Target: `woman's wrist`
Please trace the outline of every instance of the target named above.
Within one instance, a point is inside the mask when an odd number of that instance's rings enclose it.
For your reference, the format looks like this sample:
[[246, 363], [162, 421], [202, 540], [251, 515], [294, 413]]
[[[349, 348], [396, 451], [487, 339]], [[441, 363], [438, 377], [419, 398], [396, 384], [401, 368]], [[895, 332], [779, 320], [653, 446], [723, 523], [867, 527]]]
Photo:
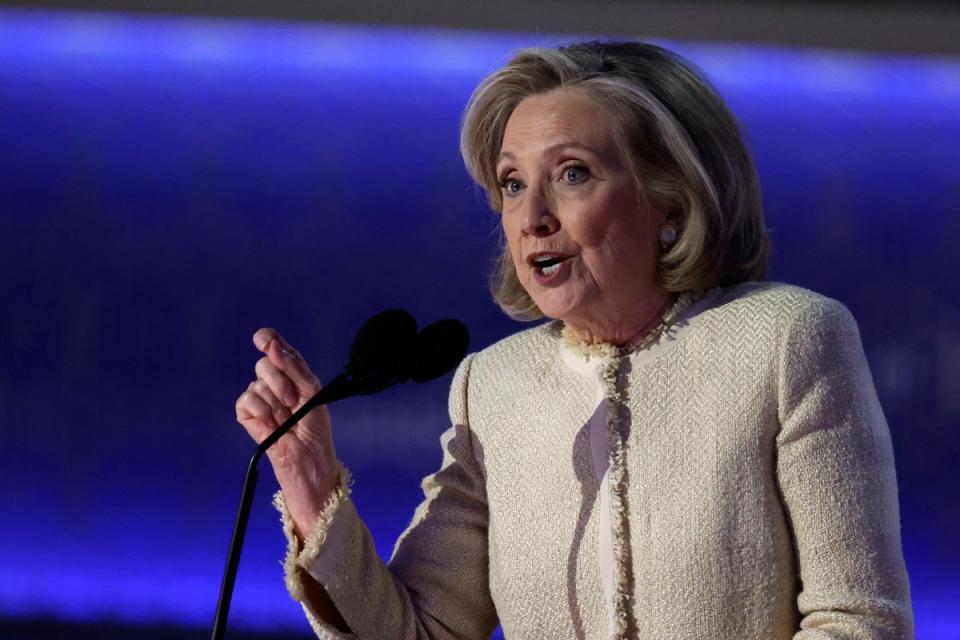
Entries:
[[322, 512], [333, 496], [341, 481], [341, 464], [334, 459], [333, 462], [315, 466], [305, 471], [293, 471], [286, 473], [277, 472], [277, 476], [287, 509], [294, 524], [294, 531], [301, 543], [306, 539], [316, 524]]

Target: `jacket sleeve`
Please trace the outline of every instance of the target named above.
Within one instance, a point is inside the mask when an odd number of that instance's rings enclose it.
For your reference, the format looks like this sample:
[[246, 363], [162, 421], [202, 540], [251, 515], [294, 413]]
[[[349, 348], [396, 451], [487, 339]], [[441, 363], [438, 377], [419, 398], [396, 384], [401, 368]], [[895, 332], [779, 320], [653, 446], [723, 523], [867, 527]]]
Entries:
[[[288, 591], [294, 599], [300, 601], [318, 638], [465, 639], [490, 637], [498, 622], [488, 587], [487, 504], [483, 474], [475, 452], [476, 439], [468, 427], [466, 393], [472, 356], [468, 356], [457, 370], [450, 392], [450, 413], [453, 426], [441, 436], [444, 458], [440, 469], [422, 482], [425, 499], [419, 506], [410, 525], [397, 542], [389, 566], [378, 557], [371, 535], [349, 499], [346, 473], [342, 474], [341, 490], [336, 493], [322, 513], [315, 528], [300, 549], [280, 497], [278, 501], [288, 541], [287, 559], [284, 564]], [[318, 619], [304, 599], [302, 582], [304, 571], [323, 586], [353, 634], [343, 634]]]
[[875, 392], [855, 322], [843, 304], [820, 297], [798, 311], [781, 335], [778, 392], [780, 428], [777, 438], [777, 480], [792, 529], [802, 585], [797, 601], [801, 619], [796, 640], [833, 639], [913, 639], [913, 625], [909, 586], [901, 548], [898, 497], [890, 434]]

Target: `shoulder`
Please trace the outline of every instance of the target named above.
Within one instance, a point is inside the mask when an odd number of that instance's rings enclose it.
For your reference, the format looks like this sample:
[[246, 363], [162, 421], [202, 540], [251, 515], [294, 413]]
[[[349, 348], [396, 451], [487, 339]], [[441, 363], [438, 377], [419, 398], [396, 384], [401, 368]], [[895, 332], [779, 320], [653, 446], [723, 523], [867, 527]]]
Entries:
[[729, 325], [731, 332], [739, 333], [742, 343], [749, 342], [774, 356], [780, 371], [781, 381], [806, 377], [812, 380], [828, 371], [835, 377], [840, 369], [858, 374], [868, 371], [857, 325], [850, 311], [841, 302], [805, 288], [777, 283], [747, 283], [722, 291], [716, 304], [710, 310], [718, 315], [719, 323]]
[[483, 401], [483, 396], [490, 392], [499, 396], [501, 400], [507, 396], [519, 392], [522, 387], [542, 380], [557, 362], [559, 352], [560, 326], [558, 322], [546, 322], [506, 337], [479, 351], [468, 355], [459, 366], [451, 386], [450, 407], [462, 407], [462, 419], [466, 419], [466, 405]]
[[778, 282], [748, 282], [718, 290], [716, 308], [722, 308], [723, 312], [733, 315], [747, 315], [753, 313], [790, 317], [798, 313], [815, 309], [840, 309], [844, 306], [838, 301], [806, 288]]
[[554, 321], [544, 323], [508, 336], [494, 343], [473, 355], [471, 376], [484, 377], [493, 376], [501, 380], [507, 380], [518, 377], [522, 378], [534, 375], [556, 359], [560, 333], [560, 324]]
[[692, 318], [693, 329], [685, 340], [689, 357], [698, 358], [707, 352], [714, 353], [725, 362], [738, 362], [770, 371], [781, 369], [792, 353], [801, 350], [813, 357], [842, 342], [854, 349], [859, 348], [859, 334], [852, 316], [845, 306], [836, 300], [802, 287], [773, 282], [750, 282], [729, 287], [710, 290], [704, 297], [701, 308]]
[[512, 361], [518, 358], [528, 358], [542, 352], [555, 348], [559, 334], [560, 323], [556, 321], [547, 321], [505, 337], [478, 352], [477, 357], [484, 362], [493, 363], [501, 361]]
[[720, 324], [730, 324], [751, 332], [769, 333], [771, 338], [778, 339], [790, 331], [811, 329], [824, 324], [853, 324], [853, 319], [848, 309], [838, 301], [806, 288], [777, 282], [747, 282], [732, 287], [719, 289], [713, 294], [715, 298], [709, 308], [704, 313], [704, 317]]

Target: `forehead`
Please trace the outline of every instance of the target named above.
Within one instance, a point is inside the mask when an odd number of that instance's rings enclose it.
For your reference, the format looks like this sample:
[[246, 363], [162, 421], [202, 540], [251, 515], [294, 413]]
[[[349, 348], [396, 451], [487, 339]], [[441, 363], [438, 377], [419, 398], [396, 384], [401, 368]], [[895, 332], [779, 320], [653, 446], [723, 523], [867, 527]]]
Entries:
[[581, 89], [573, 87], [566, 87], [526, 97], [515, 108], [506, 125], [501, 146], [501, 152], [514, 156], [538, 153], [563, 143], [573, 143], [596, 148], [616, 155], [618, 151], [615, 143], [614, 122], [606, 108], [597, 102]]

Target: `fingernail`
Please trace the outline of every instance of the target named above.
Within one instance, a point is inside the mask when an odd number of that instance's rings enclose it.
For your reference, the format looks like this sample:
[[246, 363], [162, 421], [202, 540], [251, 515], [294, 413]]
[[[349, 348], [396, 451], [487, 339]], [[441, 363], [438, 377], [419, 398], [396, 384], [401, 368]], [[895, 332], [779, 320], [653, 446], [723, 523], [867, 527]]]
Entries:
[[297, 397], [291, 392], [287, 392], [283, 398], [285, 405], [291, 406], [296, 403]]
[[269, 338], [264, 341], [260, 347], [261, 351], [265, 352], [267, 351], [269, 346], [272, 341], [272, 338]]

